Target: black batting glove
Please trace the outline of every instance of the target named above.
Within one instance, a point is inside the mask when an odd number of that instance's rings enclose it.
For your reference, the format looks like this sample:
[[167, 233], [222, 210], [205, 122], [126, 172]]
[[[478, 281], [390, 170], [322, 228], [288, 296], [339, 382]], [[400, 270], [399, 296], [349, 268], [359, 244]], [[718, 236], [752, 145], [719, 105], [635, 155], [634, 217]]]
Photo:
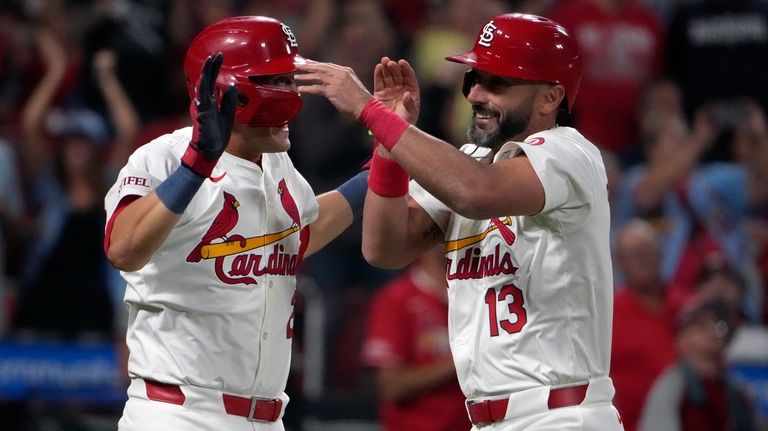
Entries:
[[196, 174], [204, 178], [209, 177], [214, 167], [228, 144], [230, 138], [237, 100], [237, 89], [232, 85], [226, 90], [221, 99], [221, 107], [218, 106], [214, 92], [215, 84], [224, 56], [219, 52], [208, 57], [204, 65], [198, 85], [197, 97], [190, 103], [190, 114], [193, 124], [193, 135], [188, 147], [182, 158], [182, 164]]

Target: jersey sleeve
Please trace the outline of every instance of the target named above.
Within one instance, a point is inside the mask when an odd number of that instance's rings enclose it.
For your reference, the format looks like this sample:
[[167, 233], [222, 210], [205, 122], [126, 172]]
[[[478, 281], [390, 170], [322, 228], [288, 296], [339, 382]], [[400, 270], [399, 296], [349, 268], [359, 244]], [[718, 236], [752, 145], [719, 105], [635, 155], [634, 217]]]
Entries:
[[180, 164], [180, 145], [186, 146], [189, 137], [182, 128], [181, 130], [169, 135], [165, 135], [137, 149], [130, 157], [127, 163], [120, 171], [116, 181], [107, 193], [105, 200], [105, 208], [108, 221], [121, 201], [128, 196], [144, 196], [156, 189], [158, 185], [168, 177]]
[[305, 202], [301, 216], [302, 220], [302, 225], [306, 226], [316, 221], [319, 216], [319, 206], [316, 195], [315, 195], [313, 190], [307, 181], [299, 174], [301, 180], [305, 186], [301, 188], [301, 198], [303, 202]]
[[545, 204], [540, 214], [536, 217], [541, 220], [545, 218], [554, 218], [561, 229], [576, 230], [586, 222], [590, 214], [590, 207], [598, 199], [607, 199], [607, 178], [599, 150], [572, 129], [559, 128], [531, 135], [524, 143], [507, 143], [499, 152], [495, 159], [515, 157], [521, 150], [527, 156], [540, 180], [545, 192]]
[[439, 227], [444, 231], [445, 231], [448, 225], [452, 212], [447, 206], [432, 195], [415, 181], [411, 181], [409, 188], [409, 194], [428, 214]]

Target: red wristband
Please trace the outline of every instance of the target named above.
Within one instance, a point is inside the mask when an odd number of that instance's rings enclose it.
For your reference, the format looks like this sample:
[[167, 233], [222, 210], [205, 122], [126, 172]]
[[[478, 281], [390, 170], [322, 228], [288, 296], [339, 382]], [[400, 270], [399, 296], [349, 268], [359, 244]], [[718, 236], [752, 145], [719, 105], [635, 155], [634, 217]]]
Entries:
[[369, 189], [378, 195], [385, 197], [401, 197], [408, 193], [410, 177], [406, 171], [394, 160], [380, 157], [376, 151], [373, 155], [368, 181]]
[[410, 125], [407, 121], [398, 115], [378, 100], [372, 98], [365, 106], [360, 114], [360, 119], [373, 134], [378, 142], [382, 145], [389, 151], [396, 145], [405, 131]]
[[204, 178], [209, 178], [219, 159], [213, 160], [207, 160], [202, 154], [195, 144], [190, 143], [181, 159], [183, 165], [187, 166], [194, 173]]

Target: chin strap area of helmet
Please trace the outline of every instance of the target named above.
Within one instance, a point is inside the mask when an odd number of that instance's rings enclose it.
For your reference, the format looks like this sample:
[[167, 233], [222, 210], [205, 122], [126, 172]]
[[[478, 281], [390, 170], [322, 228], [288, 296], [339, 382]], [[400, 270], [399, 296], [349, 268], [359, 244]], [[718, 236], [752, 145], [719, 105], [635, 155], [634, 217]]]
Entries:
[[236, 121], [242, 124], [253, 127], [282, 127], [294, 119], [301, 109], [303, 102], [300, 94], [296, 90], [260, 85], [237, 86], [244, 104], [239, 102], [235, 116]]

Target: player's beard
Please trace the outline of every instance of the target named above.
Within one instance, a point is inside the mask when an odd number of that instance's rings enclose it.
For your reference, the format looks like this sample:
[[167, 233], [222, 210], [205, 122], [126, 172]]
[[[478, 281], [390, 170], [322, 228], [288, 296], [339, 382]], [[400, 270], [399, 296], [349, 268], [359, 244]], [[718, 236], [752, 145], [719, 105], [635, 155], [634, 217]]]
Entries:
[[[500, 120], [498, 126], [489, 132], [484, 132], [477, 127], [475, 121], [472, 122], [467, 131], [467, 137], [471, 143], [477, 146], [486, 147], [492, 149], [495, 153], [505, 143], [511, 140], [521, 134], [527, 129], [532, 113], [532, 109], [535, 97], [530, 97], [515, 109], [507, 111], [504, 120]], [[473, 121], [478, 112], [482, 112], [486, 109], [481, 105], [478, 104], [473, 106]]]

